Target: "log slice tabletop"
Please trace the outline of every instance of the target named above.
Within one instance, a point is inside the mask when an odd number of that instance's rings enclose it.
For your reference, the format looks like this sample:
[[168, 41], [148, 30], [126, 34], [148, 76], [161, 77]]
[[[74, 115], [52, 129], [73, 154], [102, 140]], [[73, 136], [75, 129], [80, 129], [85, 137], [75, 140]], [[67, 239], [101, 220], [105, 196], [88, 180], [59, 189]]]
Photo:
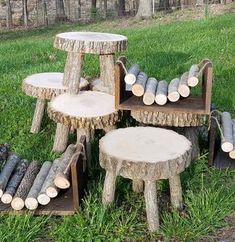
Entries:
[[150, 180], [167, 179], [173, 175], [181, 173], [190, 164], [191, 156], [191, 142], [187, 140], [184, 136], [180, 135], [173, 131], [161, 128], [149, 127], [132, 127], [128, 128], [125, 128], [114, 130], [106, 134], [100, 141], [100, 165], [107, 170], [111, 170], [115, 168], [115, 173], [124, 177], [132, 179]]
[[[50, 100], [52, 97], [64, 93], [68, 90], [68, 86], [64, 85], [63, 82], [63, 78], [64, 74], [59, 72], [46, 72], [44, 73], [40, 73], [31, 75], [24, 79], [22, 87], [26, 94], [33, 97], [37, 98], [46, 99]], [[88, 88], [89, 84], [88, 81], [83, 78], [80, 79], [79, 88], [80, 90], [84, 90]]]
[[50, 102], [48, 110], [49, 115], [55, 122], [71, 126], [75, 128], [83, 128], [102, 129], [106, 127], [111, 126], [116, 124], [120, 117], [120, 112], [115, 109], [114, 102], [114, 96], [110, 95], [110, 94], [93, 91], [82, 91], [76, 95], [66, 93], [56, 97]]
[[121, 35], [105, 33], [93, 32], [67, 32], [65, 33], [61, 33], [56, 35], [54, 43], [54, 47], [60, 49], [70, 52], [88, 53], [95, 54], [110, 54], [112, 53], [124, 51], [127, 47], [127, 37]]

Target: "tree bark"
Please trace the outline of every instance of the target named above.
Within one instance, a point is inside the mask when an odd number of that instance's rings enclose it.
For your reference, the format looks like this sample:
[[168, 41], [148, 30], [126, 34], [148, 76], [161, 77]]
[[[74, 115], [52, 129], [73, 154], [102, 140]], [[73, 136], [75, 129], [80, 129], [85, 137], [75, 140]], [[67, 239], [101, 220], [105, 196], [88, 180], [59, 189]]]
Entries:
[[172, 206], [178, 209], [182, 209], [183, 207], [182, 189], [181, 186], [180, 175], [176, 175], [169, 178], [170, 189], [171, 201]]
[[233, 123], [231, 118], [231, 114], [227, 112], [223, 112], [221, 116], [222, 124], [222, 128], [224, 139], [222, 139], [221, 144], [221, 149], [225, 152], [230, 152], [232, 151], [234, 147], [233, 146]]
[[10, 204], [23, 177], [24, 176], [28, 166], [29, 165], [27, 160], [21, 160], [18, 164], [16, 169], [14, 173], [10, 179], [7, 185], [3, 195], [2, 194], [1, 201], [5, 204]]
[[138, 76], [137, 75], [137, 79], [136, 81], [132, 87], [132, 92], [134, 95], [139, 97], [144, 95], [145, 88], [148, 78], [148, 77], [144, 72], [140, 72]]
[[168, 87], [168, 100], [171, 102], [177, 102], [179, 100], [180, 96], [178, 92], [178, 89], [180, 80], [178, 78], [174, 78], [176, 79], [173, 79], [170, 83]]
[[119, 0], [118, 3], [118, 16], [125, 16], [125, 0]]
[[152, 17], [153, 13], [152, 8], [152, 0], [140, 0], [139, 3], [138, 11], [136, 15], [137, 18], [148, 18]]
[[27, 28], [28, 26], [28, 13], [27, 4], [27, 0], [22, 0], [23, 10], [23, 15], [24, 27]]
[[25, 201], [25, 206], [30, 210], [35, 210], [38, 206], [38, 204], [37, 197], [47, 176], [51, 167], [52, 163], [48, 161], [44, 162], [41, 168], [39, 173], [38, 173], [36, 178], [34, 181], [33, 185], [30, 190]]
[[159, 9], [160, 11], [167, 10], [170, 8], [170, 4], [169, 0], [160, 0], [159, 3]]
[[128, 73], [126, 75], [124, 79], [126, 83], [127, 84], [132, 85], [136, 82], [138, 74], [140, 73], [140, 68], [138, 64], [136, 64], [132, 65], [128, 70]]
[[27, 169], [27, 170], [19, 186], [13, 199], [11, 203], [12, 208], [15, 210], [19, 210], [23, 209], [24, 205], [24, 202], [29, 192], [38, 173], [40, 169], [40, 163], [39, 165], [38, 161], [32, 161]]
[[229, 154], [230, 158], [235, 159], [235, 120], [233, 120], [233, 147], [234, 145], [233, 149]]
[[188, 85], [188, 72], [186, 72], [181, 76], [179, 84], [178, 91], [181, 96], [186, 98], [187, 97], [190, 95], [190, 89]]
[[168, 87], [168, 83], [165, 81], [163, 80], [159, 82], [157, 88], [156, 94], [155, 101], [158, 105], [165, 105], [167, 102]]
[[19, 157], [15, 154], [12, 154], [8, 156], [7, 161], [0, 175], [0, 197], [2, 197], [4, 191], [7, 185], [9, 179], [15, 167], [19, 162], [20, 161]]
[[58, 0], [54, 1], [56, 2], [56, 20], [60, 22], [60, 21], [64, 21], [66, 18], [64, 5], [64, 1], [62, 0]]
[[11, 4], [10, 0], [6, 0], [7, 13], [6, 20], [6, 25], [8, 29], [12, 27], [12, 15]]
[[143, 101], [145, 105], [152, 105], [155, 101], [156, 90], [158, 82], [157, 81], [155, 78], [149, 78], [146, 85], [145, 92], [143, 97]]
[[10, 147], [8, 144], [0, 144], [0, 159], [1, 167], [3, 163], [7, 160], [8, 154]]
[[188, 84], [190, 87], [194, 87], [199, 83], [198, 74], [199, 70], [199, 66], [195, 64], [191, 66], [189, 71], [188, 80]]

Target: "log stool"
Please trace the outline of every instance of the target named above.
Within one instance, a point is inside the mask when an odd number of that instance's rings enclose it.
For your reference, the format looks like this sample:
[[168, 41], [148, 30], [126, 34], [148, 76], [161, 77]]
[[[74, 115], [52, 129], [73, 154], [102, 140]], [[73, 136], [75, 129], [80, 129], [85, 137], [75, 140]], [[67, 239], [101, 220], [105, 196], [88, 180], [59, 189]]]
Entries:
[[[127, 46], [127, 37], [120, 35], [104, 33], [92, 32], [68, 32], [56, 35], [54, 43], [54, 47], [68, 52], [64, 73], [64, 84], [69, 85], [69, 94], [78, 94], [78, 88], [82, 69], [83, 59], [84, 54], [95, 54], [99, 55], [100, 59], [100, 73], [102, 82], [105, 89], [108, 94], [114, 95], [115, 92], [114, 57], [115, 52], [120, 52], [125, 50]], [[68, 136], [69, 130], [67, 125], [63, 125], [62, 122], [58, 122], [57, 127], [53, 149], [55, 151], [59, 152], [63, 152], [67, 145]], [[103, 128], [102, 124], [100, 127]], [[90, 102], [87, 100], [88, 104]], [[114, 111], [114, 105], [113, 108]]]
[[[88, 160], [90, 161], [91, 154], [90, 145], [90, 141], [92, 132], [96, 129], [104, 129], [107, 133], [116, 123], [120, 117], [120, 111], [115, 110], [114, 103], [114, 96], [105, 93], [93, 91], [82, 91], [75, 95], [66, 93], [56, 97], [49, 105], [48, 111], [49, 117], [58, 123], [67, 127], [72, 127], [77, 129], [77, 136], [78, 142], [81, 135], [86, 135], [87, 149]], [[58, 142], [62, 142], [63, 138], [61, 140], [58, 135]], [[57, 146], [61, 146], [60, 144]]]
[[[38, 133], [40, 130], [42, 118], [43, 118], [46, 101], [46, 100], [50, 100], [54, 97], [58, 95], [66, 92], [68, 88], [68, 86], [64, 85], [63, 82], [63, 78], [64, 74], [63, 73], [55, 72], [51, 72], [47, 73], [42, 73], [34, 74], [29, 76], [25, 79], [24, 80], [22, 84], [23, 91], [29, 96], [37, 98], [37, 101], [34, 113], [31, 129], [31, 133]], [[89, 85], [88, 81], [83, 78], [81, 78], [80, 83], [80, 88], [81, 90], [85, 90], [87, 89]]]
[[145, 198], [147, 218], [149, 229], [152, 233], [153, 232], [159, 229], [159, 222], [156, 187], [156, 180], [163, 179], [169, 179], [172, 206], [178, 208], [182, 208], [182, 192], [180, 180], [180, 173], [184, 171], [185, 168], [189, 166], [191, 159], [191, 144], [184, 136], [180, 135], [173, 131], [160, 128], [150, 127], [132, 127], [130, 128], [126, 128], [114, 130], [108, 133], [101, 139], [99, 144], [100, 150], [100, 164], [106, 171], [102, 200], [103, 204], [107, 205], [113, 202], [114, 198], [116, 177], [119, 175], [123, 177], [135, 180], [144, 181], [145, 187], [144, 194]]

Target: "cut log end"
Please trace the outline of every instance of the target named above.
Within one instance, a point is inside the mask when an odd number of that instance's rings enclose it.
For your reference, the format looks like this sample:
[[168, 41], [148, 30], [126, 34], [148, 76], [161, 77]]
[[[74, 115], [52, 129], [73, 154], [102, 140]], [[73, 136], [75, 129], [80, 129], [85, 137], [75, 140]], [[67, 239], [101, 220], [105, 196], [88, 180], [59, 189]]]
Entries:
[[24, 207], [24, 200], [22, 198], [16, 197], [12, 200], [11, 205], [11, 206], [13, 209], [19, 211], [17, 210], [22, 210]]
[[10, 204], [11, 203], [13, 198], [12, 195], [5, 193], [7, 194], [3, 194], [1, 198], [2, 203], [6, 204]]
[[28, 208], [30, 210], [34, 210], [38, 207], [38, 203], [37, 199], [33, 198], [28, 198], [25, 200], [25, 204], [26, 208]]
[[233, 144], [229, 142], [225, 142], [227, 141], [223, 142], [222, 141], [221, 148], [224, 152], [232, 152], [233, 150]]
[[229, 152], [229, 156], [231, 159], [235, 159], [235, 148], [233, 151]]
[[145, 93], [145, 95], [143, 97], [143, 101], [145, 105], [152, 105], [154, 103], [155, 99], [155, 95], [150, 93]]
[[58, 176], [60, 177], [56, 177], [54, 181], [55, 185], [59, 188], [62, 189], [66, 189], [70, 187], [70, 183], [68, 179], [64, 176]]
[[133, 74], [127, 74], [124, 79], [127, 84], [132, 85], [136, 82], [136, 76]]
[[132, 91], [132, 92], [134, 95], [139, 97], [144, 95], [144, 87], [143, 86], [139, 84], [135, 84], [134, 86], [133, 84]]
[[49, 203], [50, 201], [50, 197], [46, 194], [40, 194], [37, 198], [37, 199], [39, 203], [39, 204], [44, 205], [50, 204]]
[[54, 187], [48, 187], [46, 190], [46, 195], [50, 198], [55, 198], [58, 194], [58, 190]]
[[180, 85], [178, 89], [178, 91], [181, 96], [186, 98], [187, 97], [190, 95], [190, 88], [188, 86], [184, 85]]
[[155, 100], [155, 102], [159, 105], [165, 105], [167, 102], [167, 96], [166, 96], [162, 94], [158, 94], [160, 95], [156, 95]]
[[199, 79], [197, 77], [193, 76], [194, 77], [190, 77], [188, 80], [188, 84], [190, 87], [194, 87], [198, 85], [199, 81]]
[[172, 92], [168, 94], [168, 98], [170, 102], [177, 102], [180, 98], [180, 96], [178, 92]]

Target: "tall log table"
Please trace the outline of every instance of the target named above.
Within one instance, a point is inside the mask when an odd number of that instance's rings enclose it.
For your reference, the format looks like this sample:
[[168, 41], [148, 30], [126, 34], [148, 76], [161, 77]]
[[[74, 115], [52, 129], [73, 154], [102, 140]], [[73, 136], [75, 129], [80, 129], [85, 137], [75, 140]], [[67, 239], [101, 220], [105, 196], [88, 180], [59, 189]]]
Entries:
[[116, 177], [119, 175], [134, 180], [144, 181], [145, 185], [145, 189], [144, 194], [145, 198], [147, 218], [149, 229], [152, 233], [153, 232], [159, 229], [159, 222], [156, 185], [155, 182], [160, 179], [169, 179], [172, 206], [178, 208], [182, 208], [182, 192], [180, 178], [180, 173], [184, 171], [189, 165], [191, 160], [191, 142], [183, 136], [173, 131], [160, 128], [150, 127], [133, 127], [129, 128], [126, 128], [114, 130], [108, 133], [101, 139], [99, 144], [100, 150], [100, 164], [106, 171], [102, 200], [103, 204], [107, 205], [112, 203], [114, 199]]
[[[65, 66], [63, 84], [69, 86], [69, 93], [73, 95], [78, 93], [84, 54], [98, 54], [100, 57], [100, 64], [101, 80], [108, 94], [114, 95], [115, 91], [115, 81], [114, 56], [115, 52], [120, 52], [125, 50], [127, 46], [127, 37], [120, 35], [104, 33], [92, 32], [68, 32], [56, 35], [54, 43], [54, 47], [68, 52], [68, 54]], [[67, 143], [69, 131], [69, 127], [60, 123], [57, 125], [57, 129], [55, 139], [53, 150], [55, 151], [62, 152], [65, 150]]]

